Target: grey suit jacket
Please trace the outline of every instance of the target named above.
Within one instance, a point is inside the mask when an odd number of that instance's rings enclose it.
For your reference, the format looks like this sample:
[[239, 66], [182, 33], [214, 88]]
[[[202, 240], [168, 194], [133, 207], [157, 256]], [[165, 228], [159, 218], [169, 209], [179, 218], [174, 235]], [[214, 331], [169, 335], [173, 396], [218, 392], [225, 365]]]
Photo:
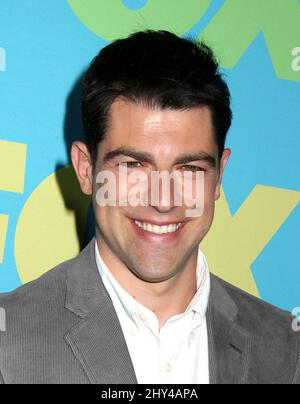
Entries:
[[[96, 265], [94, 253], [94, 239], [78, 257], [60, 265], [39, 279], [22, 287], [11, 293], [0, 296], [0, 306], [6, 310], [7, 331], [0, 333], [0, 384], [136, 384], [137, 380], [122, 330], [115, 309], [103, 284]], [[208, 323], [210, 378], [211, 384], [291, 384], [300, 382], [299, 349], [299, 336], [291, 330], [292, 316], [258, 300], [213, 276], [212, 287], [207, 317]]]

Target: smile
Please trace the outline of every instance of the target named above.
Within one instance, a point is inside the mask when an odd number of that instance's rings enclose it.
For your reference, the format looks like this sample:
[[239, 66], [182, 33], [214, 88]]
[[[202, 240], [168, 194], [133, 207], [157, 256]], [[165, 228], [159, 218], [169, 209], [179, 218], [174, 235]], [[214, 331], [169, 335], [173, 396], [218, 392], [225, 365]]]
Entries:
[[160, 226], [142, 222], [135, 220], [134, 223], [141, 229], [147, 232], [160, 235], [165, 234], [171, 234], [176, 232], [182, 225], [182, 223], [166, 225]]

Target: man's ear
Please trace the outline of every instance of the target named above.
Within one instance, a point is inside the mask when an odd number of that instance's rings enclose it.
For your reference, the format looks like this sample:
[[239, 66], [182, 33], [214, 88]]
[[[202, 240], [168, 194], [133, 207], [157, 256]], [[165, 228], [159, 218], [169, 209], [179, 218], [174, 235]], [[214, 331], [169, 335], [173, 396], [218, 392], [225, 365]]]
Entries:
[[231, 150], [229, 149], [225, 149], [223, 153], [222, 158], [220, 164], [220, 170], [218, 183], [215, 192], [215, 200], [218, 200], [220, 197], [222, 183], [224, 171], [229, 159], [231, 154]]
[[92, 195], [93, 185], [93, 167], [91, 157], [87, 147], [83, 142], [77, 141], [72, 144], [71, 153], [71, 157], [73, 166], [77, 176], [78, 181], [79, 181], [82, 192], [86, 195]]

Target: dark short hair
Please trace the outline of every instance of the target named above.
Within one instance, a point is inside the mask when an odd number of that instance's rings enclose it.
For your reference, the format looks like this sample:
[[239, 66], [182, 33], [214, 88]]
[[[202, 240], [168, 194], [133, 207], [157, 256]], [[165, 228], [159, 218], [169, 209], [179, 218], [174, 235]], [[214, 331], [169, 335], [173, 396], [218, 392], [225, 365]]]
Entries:
[[102, 49], [98, 55], [92, 62], [84, 77], [81, 107], [82, 122], [88, 149], [95, 164], [98, 146], [104, 138], [108, 127], [111, 106], [117, 97], [124, 97], [129, 100], [152, 108], [185, 110], [200, 106], [207, 106], [211, 111], [216, 143], [218, 147], [220, 159], [224, 150], [226, 137], [232, 121], [232, 115], [229, 89], [220, 72], [218, 64], [212, 50], [204, 42], [181, 38], [167, 31], [154, 31], [149, 30], [135, 33], [127, 38], [117, 40]]

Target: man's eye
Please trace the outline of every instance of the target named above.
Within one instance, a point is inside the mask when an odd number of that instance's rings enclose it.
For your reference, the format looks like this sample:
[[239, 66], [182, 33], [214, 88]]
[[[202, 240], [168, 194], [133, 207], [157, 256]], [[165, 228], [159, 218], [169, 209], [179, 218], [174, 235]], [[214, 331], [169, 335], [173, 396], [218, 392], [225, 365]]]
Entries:
[[123, 162], [118, 165], [129, 168], [133, 168], [137, 167], [138, 168], [142, 166], [142, 163], [138, 162]]
[[197, 172], [200, 171], [206, 171], [202, 168], [197, 166], [185, 165], [187, 166], [183, 166], [184, 170], [187, 171]]

